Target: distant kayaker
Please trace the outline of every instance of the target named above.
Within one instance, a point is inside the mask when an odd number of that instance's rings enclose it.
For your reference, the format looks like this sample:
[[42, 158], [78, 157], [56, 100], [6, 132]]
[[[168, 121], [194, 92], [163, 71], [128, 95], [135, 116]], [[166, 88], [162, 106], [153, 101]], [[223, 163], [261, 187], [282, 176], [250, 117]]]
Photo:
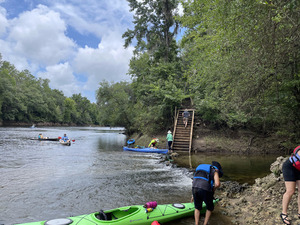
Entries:
[[207, 225], [212, 212], [214, 209], [213, 198], [214, 200], [214, 191], [220, 187], [220, 180], [219, 178], [223, 176], [223, 172], [220, 163], [213, 161], [212, 164], [201, 164], [196, 168], [196, 172], [194, 174], [192, 186], [192, 191], [193, 195], [191, 200], [194, 201], [195, 209], [194, 215], [195, 221], [195, 225], [199, 225], [200, 215], [200, 210], [201, 212], [203, 201], [206, 205], [206, 212], [203, 225]]
[[173, 140], [173, 136], [171, 130], [169, 129], [167, 133], [167, 137], [166, 138], [168, 142], [168, 148], [170, 152], [171, 150], [171, 148]]
[[159, 139], [155, 138], [153, 139], [152, 139], [148, 146], [148, 147], [152, 148], [156, 148], [157, 146], [158, 141], [159, 143]]
[[300, 196], [299, 198], [300, 192], [300, 146], [299, 146], [294, 149], [294, 150], [291, 156], [283, 163], [282, 167], [283, 177], [285, 182], [285, 186], [286, 190], [283, 196], [282, 201], [282, 212], [280, 215], [281, 219], [284, 224], [291, 224], [291, 222], [287, 215], [288, 206], [291, 200], [293, 195], [296, 191], [296, 187], [297, 185], [298, 199], [297, 197], [298, 205], [298, 214], [297, 216], [299, 220], [300, 218]]
[[190, 114], [186, 108], [182, 114], [183, 120], [183, 122], [186, 129], [188, 123], [188, 119], [190, 115]]
[[63, 140], [65, 142], [70, 142], [70, 141], [66, 134], [65, 133], [61, 140]]
[[38, 139], [43, 139], [44, 138], [41, 132], [38, 136]]

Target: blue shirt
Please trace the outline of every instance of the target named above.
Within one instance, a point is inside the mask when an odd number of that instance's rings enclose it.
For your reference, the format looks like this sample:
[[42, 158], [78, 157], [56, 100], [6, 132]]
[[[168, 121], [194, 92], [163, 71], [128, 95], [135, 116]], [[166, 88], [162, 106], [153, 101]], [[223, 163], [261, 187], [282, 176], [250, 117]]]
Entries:
[[70, 139], [66, 136], [64, 136], [63, 135], [62, 140], [66, 142], [66, 141]]

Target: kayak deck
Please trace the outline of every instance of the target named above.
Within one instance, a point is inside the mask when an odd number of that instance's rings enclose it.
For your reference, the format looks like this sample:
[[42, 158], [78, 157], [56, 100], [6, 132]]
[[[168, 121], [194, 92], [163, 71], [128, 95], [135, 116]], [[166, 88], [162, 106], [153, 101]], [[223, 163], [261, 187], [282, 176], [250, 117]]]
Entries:
[[69, 146], [71, 145], [71, 141], [67, 141], [62, 140], [58, 141], [61, 143], [60, 144], [64, 145]]
[[35, 138], [31, 138], [31, 140], [45, 141], [59, 141], [59, 138], [41, 138], [43, 139]]
[[[148, 212], [142, 205], [127, 206], [109, 210], [104, 211], [96, 212], [89, 214], [72, 217], [56, 219], [52, 220], [29, 223], [19, 224], [20, 225], [69, 225], [67, 224], [76, 225], [124, 225], [128, 224], [133, 225], [150, 225], [153, 221], [157, 221], [163, 223], [189, 216], [193, 216], [194, 212], [194, 203], [178, 203], [176, 204], [169, 204], [159, 205], [152, 211]], [[202, 214], [206, 212], [206, 207], [204, 202], [203, 204], [203, 208], [200, 213]], [[218, 200], [214, 200], [214, 205], [220, 200], [216, 199]]]
[[147, 153], [155, 153], [166, 154], [168, 153], [168, 149], [163, 149], [147, 148], [135, 148], [124, 146], [123, 145], [123, 150], [126, 151], [144, 152]]

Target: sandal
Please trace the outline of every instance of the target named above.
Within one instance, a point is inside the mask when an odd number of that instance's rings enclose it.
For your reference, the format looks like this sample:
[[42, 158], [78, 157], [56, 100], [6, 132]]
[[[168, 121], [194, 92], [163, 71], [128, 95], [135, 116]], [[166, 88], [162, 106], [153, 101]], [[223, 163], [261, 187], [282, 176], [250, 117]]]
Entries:
[[[280, 216], [282, 220], [282, 222], [285, 224], [289, 224], [287, 225], [291, 224], [291, 222], [288, 218], [288, 215], [286, 214], [281, 213]], [[299, 217], [299, 214], [298, 215]]]

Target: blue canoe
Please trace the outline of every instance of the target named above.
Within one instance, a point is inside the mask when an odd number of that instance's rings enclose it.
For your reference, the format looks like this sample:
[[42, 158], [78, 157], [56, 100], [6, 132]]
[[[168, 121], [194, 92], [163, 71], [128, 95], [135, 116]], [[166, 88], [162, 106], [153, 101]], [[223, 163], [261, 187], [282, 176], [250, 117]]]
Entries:
[[147, 153], [157, 153], [166, 154], [168, 153], [168, 149], [163, 149], [147, 148], [133, 148], [125, 146], [123, 146], [123, 150], [126, 151], [144, 152]]

